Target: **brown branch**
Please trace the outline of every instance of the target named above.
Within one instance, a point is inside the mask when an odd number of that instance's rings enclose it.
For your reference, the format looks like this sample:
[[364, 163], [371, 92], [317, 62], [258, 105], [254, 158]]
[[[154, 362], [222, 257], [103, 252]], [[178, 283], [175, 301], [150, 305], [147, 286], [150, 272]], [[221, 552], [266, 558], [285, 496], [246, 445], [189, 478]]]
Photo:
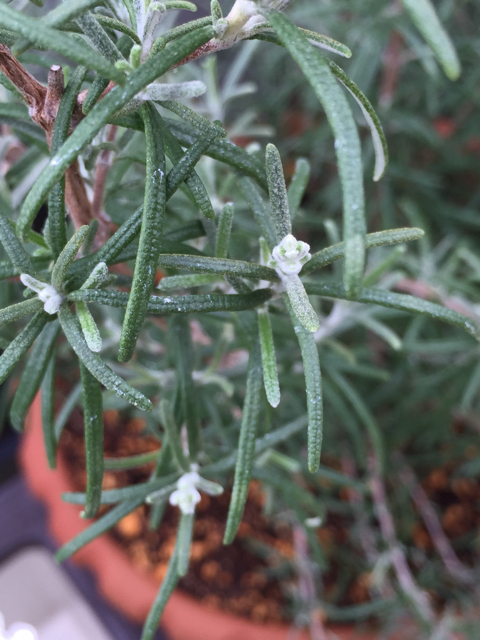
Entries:
[[293, 527], [293, 538], [295, 553], [295, 557], [298, 575], [300, 596], [301, 602], [308, 608], [310, 636], [312, 640], [326, 640], [326, 634], [323, 623], [321, 613], [319, 609], [315, 591], [315, 581], [312, 570], [312, 563], [309, 556], [307, 537], [303, 528], [298, 524]]
[[[64, 76], [60, 65], [53, 65], [49, 71], [47, 88], [43, 87], [34, 77], [30, 75], [11, 53], [6, 45], [0, 45], [0, 69], [21, 92], [29, 106], [29, 114], [34, 121], [45, 130], [47, 142], [50, 148], [55, 121], [60, 103], [64, 90]], [[80, 173], [77, 159], [65, 172], [65, 199], [67, 208], [75, 228], [90, 223], [94, 218], [91, 204], [88, 197], [84, 181]], [[81, 103], [77, 100], [70, 125], [70, 133], [82, 118]]]
[[64, 81], [64, 76], [62, 68], [58, 65], [53, 65], [50, 69], [48, 75], [48, 80], [46, 94], [43, 109], [43, 114], [46, 121], [50, 123], [55, 121], [60, 102], [63, 96], [65, 86]]
[[[402, 481], [408, 489], [412, 498], [424, 520], [426, 528], [429, 532], [433, 542], [447, 570], [454, 579], [463, 584], [470, 585], [474, 584], [474, 577], [471, 571], [463, 565], [454, 551], [444, 531], [434, 508], [422, 487], [417, 480], [411, 468], [402, 461], [402, 467], [399, 474]], [[397, 456], [399, 460], [401, 456]]]
[[402, 56], [402, 51], [403, 39], [401, 35], [398, 31], [392, 31], [387, 47], [383, 55], [383, 71], [381, 80], [379, 101], [382, 107], [388, 108], [393, 102], [397, 88], [401, 68], [403, 63]]
[[80, 173], [79, 163], [76, 159], [67, 170], [65, 174], [65, 200], [68, 211], [74, 226], [75, 230], [79, 229], [82, 225], [88, 225], [94, 218], [92, 211], [92, 206], [88, 197], [84, 181]]
[[369, 467], [372, 475], [369, 484], [375, 510], [379, 523], [381, 532], [388, 549], [392, 565], [394, 569], [401, 589], [421, 616], [426, 622], [433, 623], [435, 618], [428, 594], [417, 586], [404, 553], [396, 536], [393, 518], [388, 506], [384, 485], [378, 469], [378, 463], [372, 454], [369, 458]]
[[[93, 200], [92, 207], [94, 216], [98, 218], [102, 213], [103, 198], [106, 181], [112, 162], [113, 155], [110, 149], [104, 149], [99, 155], [96, 165]], [[111, 125], [107, 137], [107, 142], [112, 143], [115, 139], [118, 129], [117, 125]]]
[[34, 117], [42, 112], [47, 91], [16, 59], [5, 45], [0, 44], [0, 69], [21, 92], [29, 106], [29, 110], [31, 117], [36, 121]]
[[[367, 513], [363, 496], [352, 487], [348, 487], [347, 492], [348, 499], [355, 517], [358, 529], [361, 546], [369, 564], [374, 568], [381, 556], [376, 544], [375, 533], [369, 525]], [[394, 590], [389, 577], [385, 575], [380, 585], [371, 580], [369, 584], [369, 591], [374, 598], [379, 594], [386, 599], [391, 599], [394, 595]], [[342, 469], [344, 474], [353, 479], [357, 479], [357, 475], [355, 462], [351, 456], [342, 456]]]
[[429, 284], [423, 281], [407, 278], [403, 278], [395, 283], [395, 289], [402, 291], [423, 299], [437, 301], [441, 302], [444, 306], [475, 320], [478, 319], [475, 313], [465, 304], [457, 298], [444, 295], [438, 291]]

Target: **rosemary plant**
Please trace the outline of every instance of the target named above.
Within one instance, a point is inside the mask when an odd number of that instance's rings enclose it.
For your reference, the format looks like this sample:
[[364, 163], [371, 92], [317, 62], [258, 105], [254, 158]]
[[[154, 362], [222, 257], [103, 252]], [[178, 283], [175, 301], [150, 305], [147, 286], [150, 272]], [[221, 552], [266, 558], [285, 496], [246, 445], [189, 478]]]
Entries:
[[[169, 596], [188, 568], [196, 505], [202, 492], [218, 496], [234, 479], [224, 541], [231, 544], [240, 526], [251, 476], [275, 487], [307, 528], [324, 516], [322, 505], [287, 472], [300, 467], [309, 479], [327, 476], [341, 485], [353, 482], [320, 466], [323, 431], [322, 384], [319, 347], [327, 343], [334, 352], [343, 348], [332, 336], [347, 326], [362, 324], [399, 349], [399, 336], [378, 315], [380, 308], [416, 314], [456, 326], [477, 340], [480, 332], [473, 318], [449, 307], [393, 290], [396, 280], [388, 275], [409, 242], [423, 240], [421, 228], [394, 228], [367, 234], [361, 149], [352, 96], [370, 128], [375, 156], [373, 181], [381, 180], [388, 163], [387, 143], [378, 117], [368, 98], [333, 59], [353, 56], [347, 45], [295, 25], [284, 12], [289, 0], [237, 0], [225, 17], [218, 0], [212, 0], [210, 15], [175, 25], [176, 10], [196, 12], [195, 4], [182, 0], [66, 0], [49, 12], [0, 3], [0, 81], [4, 88], [0, 111], [5, 135], [0, 152], [3, 161], [18, 140], [29, 148], [10, 166], [0, 189], [1, 278], [16, 284], [2, 289], [0, 379], [6, 382], [20, 361], [27, 360], [9, 408], [11, 423], [20, 431], [34, 397], [41, 390], [45, 446], [50, 465], [54, 468], [58, 441], [70, 412], [81, 398], [85, 424], [87, 492], [63, 496], [68, 501], [85, 506], [81, 516], [93, 519], [102, 504], [116, 505], [58, 552], [63, 561], [145, 502], [157, 506], [169, 501], [181, 511], [177, 541], [166, 576], [146, 622], [141, 640], [152, 638]], [[331, 245], [313, 253], [295, 226], [310, 175], [309, 160], [300, 157], [286, 182], [279, 150], [270, 142], [263, 153], [255, 139], [271, 132], [247, 117], [225, 126], [226, 103], [253, 90], [240, 80], [259, 40], [281, 47], [291, 56], [325, 112], [332, 133], [342, 194], [342, 237], [331, 223]], [[162, 445], [148, 460], [158, 461], [148, 483], [103, 491], [103, 409], [114, 404], [152, 413], [151, 423]], [[461, 74], [457, 55], [429, 0], [402, 0], [403, 6], [450, 80]], [[327, 359], [329, 396], [335, 398], [332, 383], [358, 412], [377, 464], [372, 473], [379, 483], [388, 460], [378, 425], [359, 393]], [[78, 361], [79, 380], [57, 417], [54, 412], [57, 362]], [[219, 87], [214, 53], [235, 47], [240, 51]], [[380, 263], [365, 275], [367, 249], [393, 246]], [[230, 370], [221, 364], [224, 355], [235, 349], [247, 350], [249, 358]], [[208, 348], [191, 339], [193, 318], [207, 337]], [[280, 451], [288, 440], [296, 445], [296, 460]], [[324, 275], [320, 270], [343, 259], [343, 268]], [[246, 149], [229, 140], [243, 137], [253, 142]], [[45, 225], [38, 227], [38, 213], [48, 205]], [[120, 461], [124, 468], [146, 462], [135, 458]], [[40, 69], [37, 79], [24, 68], [29, 63]], [[58, 53], [69, 61], [64, 69], [57, 63]], [[241, 420], [235, 418], [236, 404], [242, 404]]]

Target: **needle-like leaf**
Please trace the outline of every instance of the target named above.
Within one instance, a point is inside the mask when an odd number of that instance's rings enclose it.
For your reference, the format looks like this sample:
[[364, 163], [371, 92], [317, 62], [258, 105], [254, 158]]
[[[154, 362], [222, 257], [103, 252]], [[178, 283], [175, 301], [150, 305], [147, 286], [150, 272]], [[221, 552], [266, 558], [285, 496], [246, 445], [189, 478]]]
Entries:
[[0, 357], [0, 384], [5, 380], [19, 361], [32, 345], [36, 339], [40, 334], [45, 326], [49, 318], [48, 314], [42, 310], [37, 312], [26, 326], [9, 345]]
[[266, 166], [269, 196], [272, 209], [272, 214], [276, 230], [278, 243], [286, 236], [292, 233], [292, 229], [289, 210], [287, 193], [281, 159], [277, 148], [272, 144], [268, 144], [266, 150]]
[[302, 32], [281, 13], [269, 10], [264, 13], [283, 44], [300, 67], [321, 103], [334, 133], [335, 143], [343, 194], [343, 232], [345, 245], [344, 284], [349, 297], [355, 298], [362, 285], [365, 259], [365, 239], [366, 231], [361, 153], [360, 144], [357, 129], [349, 106], [344, 95], [338, 86], [328, 64], [318, 50], [310, 44]]
[[127, 401], [143, 410], [148, 411], [152, 410], [152, 404], [144, 395], [129, 385], [121, 378], [117, 375], [103, 362], [99, 356], [91, 351], [85, 340], [79, 321], [66, 304], [63, 304], [58, 313], [58, 317], [62, 328], [68, 341], [81, 361], [95, 378], [119, 397]]
[[142, 108], [142, 113], [144, 121], [147, 146], [147, 160], [145, 190], [142, 222], [139, 245], [131, 291], [123, 323], [118, 356], [120, 361], [126, 361], [130, 359], [134, 352], [139, 333], [144, 321], [150, 296], [153, 288], [162, 238], [163, 224], [166, 202], [166, 178], [165, 159], [158, 114], [154, 106], [146, 103]]
[[[199, 313], [221, 311], [240, 311], [255, 308], [270, 299], [272, 292], [268, 289], [260, 289], [247, 294], [233, 294], [229, 295], [217, 294], [196, 294], [181, 296], [150, 296], [147, 308], [147, 313], [164, 315], [175, 313]], [[94, 290], [79, 290], [69, 294], [69, 300], [76, 301], [94, 302], [119, 308], [126, 308], [128, 301], [128, 293], [114, 291]]]
[[280, 401], [280, 392], [276, 359], [271, 326], [267, 309], [263, 307], [258, 310], [258, 321], [261, 350], [264, 385], [268, 402], [273, 407], [277, 407]]
[[432, 49], [435, 55], [442, 66], [448, 78], [455, 81], [459, 76], [461, 71], [460, 63], [452, 41], [444, 29], [430, 0], [402, 0], [402, 3], [415, 25]]
[[[458, 312], [443, 306], [409, 295], [396, 293], [383, 289], [366, 288], [361, 290], [356, 300], [361, 303], [374, 304], [394, 309], [423, 315], [449, 323], [466, 331], [476, 339], [480, 341], [480, 327], [470, 318]], [[334, 298], [348, 299], [344, 288], [339, 285], [332, 285], [309, 283], [305, 285], [308, 294]]]
[[53, 355], [54, 349], [60, 332], [57, 321], [48, 324], [43, 330], [38, 339], [35, 343], [17, 388], [10, 410], [10, 419], [13, 427], [18, 431], [23, 430], [25, 416], [41, 384], [50, 361]]
[[95, 516], [100, 505], [104, 469], [103, 454], [103, 442], [104, 438], [103, 425], [103, 411], [102, 392], [100, 383], [90, 372], [82, 362], [80, 362], [80, 371], [83, 390], [84, 430], [87, 482], [85, 507], [82, 517], [89, 519]]
[[246, 388], [235, 471], [234, 481], [224, 537], [224, 544], [230, 544], [234, 539], [241, 521], [246, 501], [255, 452], [255, 443], [261, 411], [262, 371], [262, 362], [259, 342], [257, 342], [250, 353], [248, 368]]
[[319, 467], [323, 433], [323, 404], [321, 374], [318, 351], [313, 335], [302, 326], [296, 316], [287, 295], [282, 295], [290, 315], [300, 347], [304, 368], [307, 401], [308, 419], [308, 467], [310, 472], [315, 472]]

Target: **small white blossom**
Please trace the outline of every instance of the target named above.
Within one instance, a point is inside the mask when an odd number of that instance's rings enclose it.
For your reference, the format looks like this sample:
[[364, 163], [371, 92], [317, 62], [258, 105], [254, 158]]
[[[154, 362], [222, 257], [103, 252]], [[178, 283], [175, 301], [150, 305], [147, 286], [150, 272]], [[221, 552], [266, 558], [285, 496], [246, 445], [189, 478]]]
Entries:
[[65, 298], [51, 285], [40, 281], [28, 274], [20, 274], [20, 280], [25, 286], [38, 294], [38, 298], [44, 303], [44, 310], [51, 315], [56, 314]]
[[191, 471], [191, 472], [183, 474], [177, 482], [177, 488], [170, 496], [169, 501], [171, 505], [179, 507], [183, 514], [194, 514], [196, 506], [201, 499], [201, 496], [199, 492], [196, 488], [196, 484], [199, 478], [199, 474], [195, 471]]
[[267, 265], [274, 268], [282, 280], [286, 276], [298, 275], [304, 264], [312, 257], [309, 252], [310, 246], [306, 243], [302, 241], [298, 241], [292, 234], [288, 234], [282, 240], [272, 251], [272, 258]]
[[38, 636], [35, 628], [28, 624], [24, 623], [15, 623], [10, 626], [8, 630], [5, 629], [5, 624], [3, 615], [0, 612], [0, 640], [38, 640]]
[[223, 488], [219, 484], [206, 480], [199, 475], [197, 471], [197, 465], [192, 465], [191, 471], [184, 474], [180, 477], [176, 484], [177, 488], [170, 496], [169, 501], [172, 506], [178, 506], [183, 514], [194, 514], [196, 506], [201, 499], [201, 496], [197, 488], [198, 487], [210, 495], [218, 495], [223, 492]]

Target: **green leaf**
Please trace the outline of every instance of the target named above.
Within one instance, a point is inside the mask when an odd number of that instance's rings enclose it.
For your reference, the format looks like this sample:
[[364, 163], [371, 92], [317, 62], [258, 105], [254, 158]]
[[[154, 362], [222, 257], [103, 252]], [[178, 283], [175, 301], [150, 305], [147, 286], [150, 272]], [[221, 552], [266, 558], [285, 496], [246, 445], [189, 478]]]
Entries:
[[[51, 27], [59, 27], [68, 22], [74, 19], [82, 13], [90, 9], [103, 3], [103, 0], [65, 0], [63, 3], [50, 10], [47, 14], [40, 19], [41, 24]], [[12, 54], [17, 57], [26, 50], [31, 47], [31, 40], [28, 38], [20, 38], [12, 45]]]
[[[174, 551], [170, 559], [167, 571], [154, 602], [149, 612], [142, 631], [141, 640], [152, 640], [157, 632], [160, 618], [171, 595], [176, 587], [180, 577], [178, 571], [178, 559], [180, 547], [180, 526], [177, 535], [177, 539]], [[182, 547], [184, 542], [182, 538]]]
[[308, 420], [308, 467], [310, 472], [315, 472], [319, 467], [323, 434], [323, 405], [321, 375], [317, 345], [311, 333], [306, 330], [300, 323], [287, 296], [283, 293], [283, 298], [292, 320], [297, 338], [300, 346], [304, 369], [307, 400]]
[[188, 316], [175, 315], [170, 322], [169, 329], [175, 357], [177, 375], [176, 379], [179, 386], [183, 419], [186, 424], [189, 454], [192, 460], [196, 460], [201, 446], [201, 430], [198, 412], [198, 399], [193, 378], [193, 357], [194, 353]]
[[375, 164], [373, 180], [377, 181], [384, 175], [388, 162], [388, 150], [386, 138], [380, 121], [372, 105], [368, 99], [359, 88], [335, 62], [327, 60], [331, 70], [347, 89], [356, 101], [360, 108], [370, 129], [375, 153]]
[[18, 431], [23, 431], [25, 416], [34, 399], [41, 384], [50, 361], [53, 355], [55, 347], [60, 332], [57, 321], [48, 324], [43, 330], [33, 348], [22, 375], [13, 400], [10, 410], [10, 419], [13, 427]]
[[178, 38], [194, 31], [212, 24], [212, 20], [211, 15], [203, 18], [197, 19], [177, 26], [169, 30], [156, 39], [151, 50], [150, 55], [153, 55], [164, 49], [167, 43]]
[[[346, 58], [350, 58], [352, 54], [351, 50], [345, 45], [328, 37], [306, 29], [300, 28], [300, 30], [314, 46], [336, 53]], [[265, 41], [280, 45], [282, 44], [276, 34], [268, 32], [263, 32], [256, 34], [248, 39], [256, 39]], [[266, 28], [269, 25], [265, 25]]]
[[92, 251], [99, 225], [99, 221], [96, 217], [88, 225], [89, 229], [88, 233], [83, 241], [81, 249], [81, 253], [85, 256], [93, 252]]
[[168, 435], [168, 441], [172, 451], [173, 455], [178, 466], [181, 471], [186, 472], [190, 472], [190, 463], [184, 453], [181, 438], [181, 434], [175, 420], [170, 402], [164, 398], [160, 401], [159, 410], [160, 420], [163, 425], [165, 430]]
[[[269, 289], [260, 289], [247, 294], [233, 294], [229, 295], [217, 294], [205, 294], [167, 297], [161, 296], [151, 296], [147, 308], [147, 313], [164, 315], [174, 313], [197, 313], [221, 311], [240, 311], [254, 308], [269, 300], [272, 294]], [[128, 301], [128, 293], [112, 291], [94, 290], [79, 290], [69, 294], [69, 300], [76, 301], [94, 302], [119, 308], [125, 308]]]
[[376, 284], [384, 274], [390, 272], [401, 256], [405, 254], [406, 250], [406, 246], [402, 244], [396, 247], [388, 253], [387, 257], [376, 264], [372, 270], [367, 273], [364, 279], [363, 287], [370, 287]]
[[41, 152], [48, 155], [49, 154], [49, 150], [44, 131], [38, 126], [32, 122], [25, 121], [17, 118], [13, 118], [9, 116], [1, 115], [0, 120], [3, 123], [9, 125], [21, 140], [23, 139], [27, 143], [35, 145]]
[[[184, 180], [186, 182], [192, 192], [192, 189], [189, 184], [188, 180], [195, 166], [204, 155], [214, 138], [210, 135], [205, 134], [205, 136], [198, 139], [175, 163], [168, 175], [167, 184], [167, 193], [169, 198], [174, 194]], [[211, 215], [209, 210], [209, 215]]]
[[89, 231], [89, 227], [85, 225], [78, 229], [66, 245], [60, 254], [52, 270], [51, 281], [52, 286], [59, 292], [63, 290], [63, 284], [69, 268], [76, 256]]
[[233, 203], [226, 203], [223, 208], [219, 218], [216, 243], [215, 254], [216, 258], [226, 258], [228, 254], [228, 249], [234, 214], [234, 207]]
[[[86, 67], [78, 67], [74, 72], [69, 81], [61, 100], [55, 120], [51, 145], [51, 155], [55, 155], [68, 137], [73, 110], [76, 105], [77, 97], [87, 72]], [[54, 259], [58, 257], [67, 242], [65, 215], [65, 180], [64, 176], [51, 189], [48, 200], [48, 219], [51, 247]]]
[[[202, 213], [208, 219], [213, 219], [215, 214], [210, 199], [203, 183], [193, 168], [192, 164], [192, 171], [185, 177], [187, 189], [196, 205]], [[175, 166], [184, 158], [184, 153], [180, 144], [170, 130], [163, 118], [159, 121], [166, 149], [166, 153]], [[167, 198], [173, 196], [173, 181], [169, 191], [167, 188]]]
[[36, 297], [9, 306], [0, 310], [0, 326], [3, 326], [9, 323], [13, 322], [26, 316], [35, 313], [43, 308], [43, 303]]
[[355, 411], [367, 430], [371, 438], [375, 453], [375, 456], [381, 472], [385, 471], [385, 450], [382, 435], [379, 426], [364, 401], [350, 383], [337, 371], [329, 369], [328, 374], [331, 379], [345, 396]]
[[0, 357], [0, 384], [5, 380], [19, 361], [32, 345], [42, 331], [48, 320], [49, 316], [43, 310], [37, 312], [26, 326], [9, 345]]
[[449, 36], [444, 29], [430, 0], [402, 0], [402, 3], [413, 22], [431, 48], [443, 68], [445, 73], [449, 79], [456, 80], [459, 76], [461, 72], [461, 66], [453, 44]]
[[188, 570], [193, 533], [194, 519], [194, 514], [185, 514], [181, 513], [178, 531], [178, 549], [177, 572], [179, 577], [183, 577], [187, 574]]
[[311, 305], [304, 287], [303, 283], [297, 275], [285, 277], [283, 281], [291, 306], [296, 317], [304, 328], [311, 332], [317, 331], [320, 327], [318, 316]]
[[11, 226], [7, 218], [0, 212], [0, 240], [7, 254], [16, 270], [20, 273], [35, 275], [36, 271], [30, 257], [25, 250], [22, 245]]
[[[228, 140], [222, 139], [218, 139], [211, 144], [206, 152], [206, 155], [232, 167], [241, 173], [255, 180], [263, 189], [267, 190], [267, 182], [265, 168], [261, 161], [250, 154], [240, 147]], [[201, 134], [188, 124], [180, 121], [165, 118], [165, 121], [169, 128], [182, 145], [188, 146], [192, 145]]]
[[162, 441], [162, 449], [155, 450], [140, 454], [125, 457], [115, 458], [104, 458], [104, 466], [105, 470], [122, 470], [134, 468], [156, 462], [160, 453], [165, 445]]
[[108, 267], [105, 262], [98, 262], [88, 277], [83, 284], [81, 288], [84, 289], [94, 289], [105, 283], [109, 276]]
[[248, 177], [240, 175], [238, 181], [243, 195], [248, 205], [252, 211], [256, 222], [260, 229], [271, 251], [277, 243], [275, 230], [272, 225], [271, 217], [266, 209], [256, 187]]
[[306, 158], [298, 158], [296, 162], [294, 174], [287, 191], [288, 202], [288, 206], [290, 213], [290, 218], [293, 219], [299, 208], [305, 192], [310, 176], [310, 164]]
[[191, 275], [185, 275], [164, 277], [160, 282], [157, 288], [161, 291], [177, 290], [180, 289], [195, 287], [223, 281], [222, 280], [221, 276], [206, 274], [195, 274]]
[[56, 460], [57, 440], [55, 437], [55, 377], [56, 373], [55, 362], [55, 354], [54, 352], [48, 363], [43, 380], [41, 388], [42, 421], [45, 449], [48, 462], [51, 469], [56, 469]]
[[[150, 496], [155, 496], [155, 501], [160, 496], [159, 492], [165, 488], [171, 493], [174, 487], [181, 474], [176, 472], [159, 478], [151, 479], [147, 482], [129, 486], [118, 489], [108, 490], [102, 492], [101, 500], [102, 504], [115, 504], [125, 500], [138, 499], [150, 501]], [[72, 493], [66, 493], [62, 494], [62, 499], [67, 502], [74, 504], [85, 504], [86, 494], [74, 492]]]
[[258, 321], [261, 350], [264, 385], [268, 402], [273, 407], [277, 407], [280, 401], [280, 392], [274, 344], [271, 326], [268, 311], [264, 308], [258, 309]]
[[57, 552], [55, 557], [58, 562], [63, 562], [87, 544], [109, 530], [123, 518], [142, 504], [144, 500], [143, 497], [125, 500], [97, 520], [89, 527], [67, 543]]
[[279, 277], [274, 269], [259, 264], [235, 260], [197, 256], [166, 254], [160, 254], [158, 263], [160, 267], [187, 270], [195, 272], [237, 276], [259, 280], [265, 280], [278, 282]]
[[152, 410], [152, 404], [144, 395], [129, 385], [121, 378], [117, 375], [102, 361], [100, 357], [89, 349], [84, 337], [78, 320], [66, 304], [63, 304], [58, 313], [58, 318], [68, 341], [81, 361], [95, 378], [119, 397], [127, 401], [141, 409], [147, 411]]
[[143, 209], [143, 215], [138, 252], [130, 295], [123, 323], [120, 340], [118, 360], [123, 361], [129, 360], [133, 355], [138, 337], [146, 315], [148, 303], [154, 284], [162, 238], [163, 224], [166, 202], [166, 176], [165, 159], [158, 114], [154, 106], [146, 103], [142, 108], [142, 113], [145, 125], [145, 131], [147, 150], [147, 160], [145, 190]]
[[[424, 230], [417, 228], [401, 228], [367, 234], [366, 239], [366, 246], [369, 248], [391, 245], [421, 239], [424, 235]], [[345, 244], [341, 242], [321, 250], [311, 256], [313, 257], [302, 267], [302, 276], [312, 271], [323, 267], [343, 257], [345, 250]]]
[[[0, 84], [6, 89], [12, 93], [17, 99], [25, 101], [25, 97], [23, 95], [11, 80], [2, 72], [0, 72]], [[0, 32], [0, 41], [2, 41], [1, 36], [1, 29]]]
[[225, 138], [227, 133], [222, 127], [215, 123], [212, 123], [185, 105], [175, 100], [166, 100], [160, 102], [161, 106], [174, 113], [184, 120], [187, 123], [193, 127], [197, 134], [201, 134], [201, 137], [206, 136], [213, 141], [214, 140], [220, 138]]
[[234, 539], [241, 521], [247, 497], [250, 478], [252, 470], [255, 452], [255, 443], [260, 419], [262, 388], [262, 365], [259, 341], [257, 341], [250, 353], [248, 368], [246, 388], [235, 471], [234, 481], [224, 537], [224, 544], [230, 544]]
[[102, 347], [102, 340], [97, 326], [94, 319], [89, 310], [85, 302], [78, 301], [76, 304], [76, 311], [83, 333], [85, 339], [88, 346], [91, 351], [97, 353], [101, 351]]
[[306, 29], [300, 28], [300, 30], [307, 38], [315, 43], [324, 49], [338, 54], [346, 58], [350, 58], [352, 54], [351, 50], [345, 45], [327, 36], [322, 35], [310, 30]]
[[[388, 290], [370, 288], [366, 288], [361, 290], [356, 300], [358, 302], [378, 305], [402, 311], [414, 313], [443, 321], [458, 327], [466, 331], [476, 339], [480, 341], [480, 327], [471, 319], [451, 309], [442, 306], [410, 295], [394, 293]], [[339, 285], [332, 285], [309, 283], [305, 285], [308, 294], [334, 298], [348, 299], [344, 288]]]
[[103, 428], [103, 406], [101, 385], [81, 361], [80, 363], [80, 371], [83, 390], [84, 430], [86, 464], [87, 480], [85, 509], [81, 516], [86, 519], [93, 518], [96, 514], [100, 505], [104, 469], [103, 452], [104, 433]]
[[299, 65], [321, 103], [334, 133], [336, 151], [343, 194], [343, 232], [345, 245], [344, 284], [349, 297], [355, 298], [362, 285], [365, 259], [365, 239], [366, 231], [361, 153], [360, 144], [357, 129], [347, 100], [338, 86], [327, 62], [315, 47], [311, 45], [299, 29], [282, 14], [274, 11], [268, 11], [264, 13], [285, 47]]
[[99, 22], [97, 21], [96, 16], [89, 12], [87, 12], [77, 17], [76, 21], [85, 35], [89, 38], [96, 50], [110, 62], [113, 64], [117, 61], [124, 59], [121, 53]]
[[64, 402], [56, 418], [54, 426], [54, 431], [56, 442], [58, 442], [65, 426], [72, 412], [79, 401], [82, 393], [82, 387], [81, 383], [77, 383], [73, 388]]
[[95, 14], [95, 18], [102, 27], [113, 30], [118, 31], [126, 35], [137, 44], [141, 44], [141, 41], [136, 32], [128, 26], [122, 22], [113, 18], [99, 14]]
[[27, 38], [36, 44], [42, 45], [54, 50], [82, 65], [94, 70], [121, 85], [125, 84], [125, 75], [85, 44], [74, 38], [48, 26], [37, 19], [15, 10], [4, 4], [0, 4], [0, 21], [3, 26], [16, 32]]
[[166, 240], [178, 242], [182, 242], [186, 240], [199, 238], [205, 236], [205, 231], [203, 225], [199, 220], [195, 220], [182, 226], [176, 227], [175, 229], [165, 233], [163, 238]]
[[88, 115], [99, 100], [101, 96], [106, 89], [109, 83], [109, 80], [97, 75], [91, 85], [83, 102], [82, 107], [82, 112], [84, 115]]
[[288, 204], [287, 194], [281, 159], [277, 148], [272, 144], [268, 144], [266, 148], [266, 166], [269, 196], [276, 230], [277, 240], [279, 242], [287, 235], [292, 234], [292, 229]]
[[[149, 58], [143, 65], [128, 76], [128, 81], [124, 87], [114, 87], [92, 110], [89, 114], [76, 128], [57, 154], [51, 159], [49, 164], [44, 170], [29, 193], [23, 204], [17, 224], [20, 235], [25, 235], [33, 220], [39, 207], [43, 202], [51, 187], [56, 183], [86, 145], [92, 141], [94, 137], [109, 120], [113, 114], [126, 104], [140, 91], [147, 85], [166, 72], [170, 67], [184, 58], [190, 53], [209, 40], [214, 34], [213, 28], [205, 28], [188, 35], [172, 44], [168, 49]], [[5, 6], [1, 5], [2, 11]]]
[[374, 333], [388, 344], [396, 351], [400, 351], [402, 348], [402, 341], [397, 333], [396, 333], [385, 324], [369, 316], [359, 316], [358, 322]]

